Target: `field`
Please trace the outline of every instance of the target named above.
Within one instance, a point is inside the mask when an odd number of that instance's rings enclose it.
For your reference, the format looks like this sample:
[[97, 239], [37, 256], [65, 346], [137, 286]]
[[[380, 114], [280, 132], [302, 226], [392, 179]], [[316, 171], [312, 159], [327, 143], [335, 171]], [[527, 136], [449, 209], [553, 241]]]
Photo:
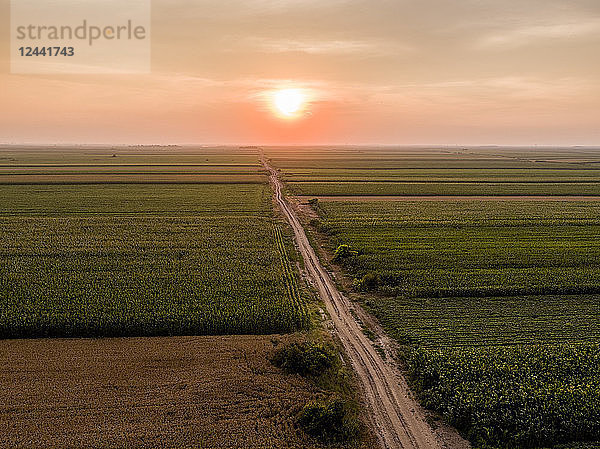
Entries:
[[264, 184], [200, 186], [172, 185], [158, 189], [153, 185], [89, 186], [1, 187], [3, 211], [0, 239], [3, 248], [0, 265], [2, 315], [0, 321], [0, 336], [7, 338], [35, 336], [92, 336], [169, 335], [290, 332], [306, 325], [306, 311], [297, 294], [290, 296], [286, 272], [289, 262], [285, 246], [275, 244], [280, 226], [272, 216], [269, 186]]
[[599, 268], [593, 260], [600, 251], [595, 238], [600, 228], [600, 205], [596, 202], [503, 202], [485, 201], [463, 202], [439, 201], [435, 202], [324, 202], [318, 206], [323, 217], [322, 229], [332, 235], [332, 245], [349, 244], [361, 253], [346, 263], [356, 277], [362, 277], [370, 271], [376, 271], [380, 276], [379, 288], [392, 294], [422, 297], [479, 297], [553, 293], [598, 293], [600, 284], [598, 278]]
[[557, 183], [549, 182], [481, 182], [477, 181], [469, 182], [407, 182], [403, 181], [387, 182], [379, 182], [373, 181], [367, 182], [344, 181], [340, 182], [289, 182], [289, 191], [296, 195], [330, 196], [341, 195], [433, 195], [437, 196], [444, 195], [467, 195], [471, 196], [486, 195], [506, 196], [511, 195], [571, 195], [575, 196], [582, 195], [600, 195], [600, 182], [561, 182]]
[[[0, 424], [5, 427], [2, 445], [23, 446], [22, 435], [41, 447], [108, 441], [108, 446], [167, 447], [172, 438], [194, 447], [226, 447], [234, 437], [234, 446], [319, 447], [295, 425], [298, 410], [311, 399], [336, 394], [271, 366], [268, 360], [276, 342], [296, 337], [278, 335], [310, 329], [308, 295], [299, 281], [290, 228], [273, 210], [273, 194], [255, 148], [88, 147], [53, 150], [40, 148], [0, 149], [0, 333], [3, 363], [11, 368], [0, 381], [7, 405], [0, 408]], [[279, 168], [289, 193], [338, 196], [341, 201], [320, 200], [299, 207], [329, 259], [341, 245], [347, 245], [331, 263], [345, 272], [349, 294], [375, 315], [387, 333], [400, 343], [402, 360], [422, 402], [460, 429], [478, 447], [539, 447], [599, 440], [600, 308], [600, 202], [590, 197], [600, 185], [599, 149], [505, 149], [347, 148], [265, 149], [272, 164]], [[89, 403], [103, 409], [118, 402], [129, 419], [125, 434], [111, 419], [99, 422]], [[24, 337], [102, 337], [145, 336], [151, 339], [85, 340], [7, 340]], [[525, 195], [528, 201], [494, 199], [493, 195]], [[95, 379], [87, 388], [70, 394], [85, 379]], [[240, 415], [254, 417], [260, 427], [238, 419]], [[255, 334], [247, 337], [208, 337], [208, 335]], [[78, 419], [65, 419], [63, 410], [73, 410]], [[203, 337], [156, 338], [175, 335], [207, 335]], [[409, 197], [393, 201], [398, 192]], [[447, 195], [466, 195], [457, 201]], [[42, 400], [49, 408], [34, 406]], [[427, 201], [409, 196], [430, 196]]]
[[422, 393], [423, 404], [439, 411], [455, 426], [466, 429], [471, 440], [477, 443], [502, 442], [510, 447], [532, 447], [549, 446], [574, 440], [591, 441], [597, 439], [600, 432], [600, 406], [598, 399], [600, 392], [600, 348], [597, 343], [576, 345], [535, 345], [435, 351], [415, 350], [409, 360], [410, 372], [417, 380], [416, 386]]
[[300, 281], [291, 228], [275, 211], [272, 190], [256, 148], [102, 147], [42, 148], [0, 147], [0, 361], [7, 368], [0, 377], [3, 404], [0, 408], [0, 447], [63, 447], [165, 447], [241, 447], [324, 448], [299, 425], [299, 412], [312, 401], [343, 400], [345, 416], [358, 432], [343, 448], [373, 447], [374, 440], [359, 413], [360, 408], [352, 374], [340, 364], [312, 379], [285, 372], [269, 362], [278, 346], [300, 341], [332, 342], [309, 316], [309, 293]]
[[376, 293], [368, 302], [370, 308], [393, 336], [402, 343], [424, 346], [474, 346], [546, 342], [588, 341], [600, 338], [600, 266], [597, 262], [600, 249], [596, 237], [599, 230], [600, 208], [597, 203], [573, 202], [447, 202], [321, 202], [318, 208], [322, 218], [319, 228], [329, 235], [330, 251], [343, 243], [358, 251], [357, 255], [342, 261], [357, 290]]
[[[183, 153], [181, 159], [197, 163], [194, 175], [181, 174], [181, 166], [123, 166], [121, 160], [133, 165], [144, 159], [144, 154], [130, 150], [106, 157], [120, 162], [106, 167], [97, 151], [74, 149], [66, 155], [48, 150], [22, 151], [10, 159], [10, 167], [1, 168], [11, 183], [0, 186], [0, 240], [2, 247], [0, 258], [0, 338], [52, 336], [105, 336], [263, 334], [290, 332], [304, 328], [308, 322], [306, 307], [300, 297], [289, 259], [290, 241], [281, 234], [290, 232], [274, 215], [270, 187], [259, 165], [250, 165], [250, 156], [244, 152], [207, 151], [203, 156]], [[177, 157], [151, 150], [147, 158], [166, 163]], [[68, 156], [69, 165], [61, 159]]]
[[[0, 446], [4, 448], [140, 448], [258, 448], [315, 449], [323, 446], [308, 438], [295, 426], [295, 415], [304, 403], [322, 395], [321, 390], [302, 377], [287, 375], [268, 362], [276, 346], [294, 340], [296, 336], [226, 336], [222, 337], [191, 337], [110, 339], [0, 340], [0, 363], [6, 368], [0, 375], [0, 393], [3, 399], [0, 409]], [[372, 447], [372, 440], [352, 447]]]
[[[269, 153], [288, 181], [288, 192], [306, 195], [300, 202], [321, 195], [341, 195], [343, 201], [318, 200], [307, 217], [317, 235], [322, 235], [330, 259], [340, 244], [350, 247], [332, 262], [340, 266], [351, 282], [350, 293], [372, 312], [390, 335], [404, 346], [403, 356], [414, 386], [426, 406], [440, 412], [479, 447], [537, 447], [600, 440], [597, 416], [600, 396], [597, 380], [600, 358], [597, 347], [600, 336], [600, 273], [598, 236], [600, 211], [596, 201], [552, 201], [547, 195], [589, 195], [596, 191], [600, 152], [596, 149], [516, 149], [482, 148], [448, 153], [445, 160], [440, 151], [420, 149], [375, 149], [371, 152], [358, 148], [326, 153], [325, 149], [311, 149], [303, 160], [281, 148]], [[368, 195], [528, 195], [528, 201], [443, 200], [368, 201]]]
[[566, 151], [555, 149], [538, 150], [523, 148], [504, 149], [493, 148], [453, 149], [419, 148], [358, 148], [333, 149], [319, 148], [308, 149], [305, 154], [308, 159], [301, 159], [296, 155], [284, 149], [271, 149], [273, 163], [280, 167], [290, 193], [297, 195], [329, 196], [342, 195], [549, 195], [600, 195], [600, 176], [598, 152], [584, 149]]
[[400, 147], [388, 146], [346, 146], [340, 147], [316, 146], [299, 148], [293, 147], [272, 147], [264, 149], [274, 165], [281, 169], [284, 174], [288, 172], [323, 170], [367, 170], [371, 173], [375, 170], [412, 170], [433, 169], [440, 170], [459, 169], [494, 170], [517, 169], [569, 169], [573, 170], [598, 169], [600, 147], [491, 147], [471, 147], [467, 148], [455, 147], [407, 146]]

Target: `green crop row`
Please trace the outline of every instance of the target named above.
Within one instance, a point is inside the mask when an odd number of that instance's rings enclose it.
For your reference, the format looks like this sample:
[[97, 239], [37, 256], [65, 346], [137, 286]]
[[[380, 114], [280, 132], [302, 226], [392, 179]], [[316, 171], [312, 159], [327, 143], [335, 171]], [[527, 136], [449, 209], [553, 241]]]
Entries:
[[297, 272], [293, 270], [287, 252], [284, 238], [281, 226], [274, 223], [273, 226], [273, 232], [275, 237], [276, 245], [280, 255], [281, 265], [285, 280], [287, 297], [290, 303], [302, 321], [301, 326], [304, 327], [308, 326], [309, 320], [307, 310], [301, 298], [297, 280]]
[[312, 169], [290, 168], [283, 171], [284, 179], [288, 182], [416, 182], [477, 182], [486, 183], [519, 182], [523, 183], [536, 182], [600, 182], [600, 170], [587, 168], [583, 169], [509, 169], [451, 168], [437, 169], [415, 168], [374, 168], [346, 169], [326, 168]]
[[424, 182], [362, 182], [358, 181], [354, 182], [337, 181], [333, 182], [302, 182], [292, 181], [287, 184], [291, 193], [298, 195], [330, 196], [363, 195], [418, 195], [440, 196], [455, 195], [465, 195], [469, 196], [492, 195], [498, 196], [525, 195], [600, 195], [600, 183], [596, 182], [514, 182]]
[[426, 347], [462, 347], [492, 345], [511, 345], [516, 344], [600, 341], [600, 295], [560, 295], [553, 296], [498, 297], [488, 298], [438, 298], [380, 297], [368, 300], [368, 305], [393, 337], [402, 344]]
[[106, 184], [108, 185], [0, 185], [0, 218], [11, 216], [36, 216], [45, 217], [111, 215], [130, 216], [214, 216], [226, 215], [231, 216], [268, 216], [272, 216], [271, 189], [267, 184], [201, 184], [197, 185], [179, 184]]

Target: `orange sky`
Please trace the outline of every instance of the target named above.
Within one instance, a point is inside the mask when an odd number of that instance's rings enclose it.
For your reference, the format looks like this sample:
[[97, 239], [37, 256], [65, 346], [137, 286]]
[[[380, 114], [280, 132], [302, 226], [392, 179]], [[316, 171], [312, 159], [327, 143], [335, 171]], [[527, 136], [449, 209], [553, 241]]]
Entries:
[[[153, 5], [151, 74], [113, 75], [10, 75], [7, 32], [1, 36], [0, 97], [0, 143], [111, 143], [345, 144], [505, 144], [596, 145], [600, 143], [600, 2], [596, 0], [320, 0], [154, 0]], [[311, 101], [300, 117], [291, 121], [274, 115], [267, 93], [280, 88], [300, 88], [310, 93]], [[0, 0], [3, 31], [9, 27], [9, 0]]]

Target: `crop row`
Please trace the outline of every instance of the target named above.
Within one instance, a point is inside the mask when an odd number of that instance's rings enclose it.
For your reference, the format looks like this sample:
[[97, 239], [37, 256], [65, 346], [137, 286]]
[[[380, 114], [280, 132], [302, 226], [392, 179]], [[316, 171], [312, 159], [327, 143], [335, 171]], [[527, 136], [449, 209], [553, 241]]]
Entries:
[[106, 173], [82, 174], [8, 174], [0, 173], [0, 185], [81, 185], [140, 184], [144, 185], [151, 184], [238, 184], [267, 183], [268, 179], [265, 175], [255, 174], [226, 175], [215, 174], [184, 174], [180, 173], [168, 174], [143, 173], [135, 174], [110, 174]]
[[417, 345], [423, 347], [459, 347], [540, 343], [582, 342], [600, 340], [600, 295], [561, 295], [554, 296], [497, 297], [487, 298], [451, 298], [429, 299], [402, 297], [381, 297], [369, 300], [368, 305], [394, 338], [403, 345]]
[[512, 203], [508, 205], [495, 202], [457, 204], [444, 202], [396, 204], [392, 203], [320, 203], [321, 219], [320, 229], [328, 233], [331, 250], [342, 244], [350, 245], [359, 254], [340, 261], [357, 281], [371, 272], [377, 276], [370, 287], [388, 295], [420, 297], [483, 297], [552, 294], [600, 293], [600, 247], [596, 237], [600, 231], [600, 205], [593, 203]]
[[284, 170], [283, 174], [286, 181], [291, 182], [378, 182], [479, 182], [486, 183], [519, 182], [523, 183], [534, 182], [595, 182], [600, 181], [600, 170], [594, 169], [509, 169], [448, 168], [440, 169], [397, 168], [393, 169], [385, 168], [371, 169], [367, 168], [355, 169], [340, 169], [330, 168], [308, 169], [289, 168]]
[[282, 271], [284, 275], [287, 295], [289, 301], [298, 315], [303, 321], [300, 325], [305, 328], [308, 324], [308, 314], [300, 294], [297, 277], [298, 273], [293, 269], [289, 259], [284, 237], [280, 224], [273, 223], [273, 232], [275, 239], [277, 249], [280, 255]]
[[174, 166], [191, 164], [211, 166], [217, 165], [240, 166], [259, 166], [258, 154], [256, 149], [227, 148], [189, 147], [181, 148], [154, 146], [126, 147], [63, 147], [59, 148], [15, 146], [1, 146], [0, 151], [0, 165], [5, 166], [46, 165], [59, 165], [66, 166], [85, 165], [90, 166], [136, 164], [145, 166], [158, 164]]
[[11, 185], [0, 186], [1, 200], [0, 199], [1, 213], [0, 218], [8, 216], [54, 216], [124, 215], [133, 216], [144, 215], [167, 216], [189, 216], [252, 215], [270, 216], [272, 212], [270, 187], [266, 184], [201, 184], [197, 185], [177, 184], [128, 184], [105, 185], [98, 184], [94, 185]]
[[600, 183], [596, 182], [511, 182], [375, 182], [346, 182], [342, 181], [328, 182], [299, 182], [293, 181], [288, 183], [291, 193], [298, 195], [331, 196], [362, 195], [430, 195], [434, 196], [457, 195], [477, 196], [482, 195], [510, 196], [515, 195], [600, 195]]

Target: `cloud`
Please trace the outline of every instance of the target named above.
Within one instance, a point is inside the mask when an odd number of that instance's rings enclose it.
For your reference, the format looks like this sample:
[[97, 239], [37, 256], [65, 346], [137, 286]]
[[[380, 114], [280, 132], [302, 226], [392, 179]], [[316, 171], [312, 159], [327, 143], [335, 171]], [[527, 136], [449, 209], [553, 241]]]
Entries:
[[317, 55], [344, 55], [361, 54], [371, 56], [385, 56], [408, 52], [413, 50], [410, 46], [398, 43], [382, 41], [354, 40], [342, 40], [292, 39], [281, 39], [255, 37], [246, 39], [246, 43], [257, 50], [280, 53], [289, 52], [299, 52]]
[[499, 33], [489, 34], [485, 36], [478, 42], [478, 46], [486, 48], [497, 47], [516, 47], [526, 45], [536, 41], [542, 41], [552, 39], [566, 39], [584, 37], [596, 36], [600, 37], [600, 18], [595, 18], [575, 22], [554, 24], [550, 24], [527, 26], [516, 28]]

